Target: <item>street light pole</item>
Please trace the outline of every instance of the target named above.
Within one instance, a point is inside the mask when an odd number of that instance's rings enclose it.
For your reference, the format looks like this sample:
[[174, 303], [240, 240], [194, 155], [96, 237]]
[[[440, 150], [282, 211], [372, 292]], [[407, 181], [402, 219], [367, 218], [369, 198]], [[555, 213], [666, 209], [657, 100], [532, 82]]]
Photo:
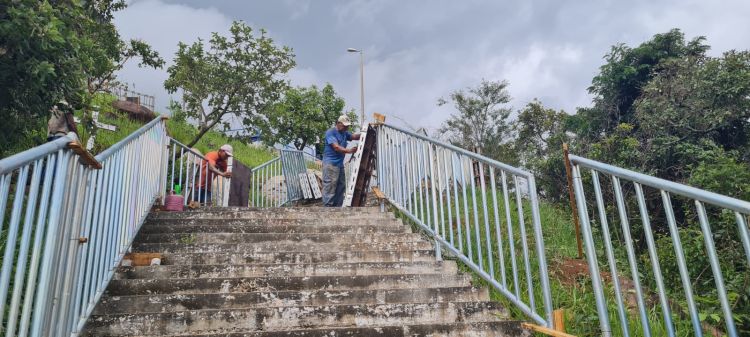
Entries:
[[350, 52], [358, 52], [360, 55], [360, 80], [361, 102], [361, 118], [360, 122], [364, 125], [365, 117], [364, 92], [364, 57], [363, 52], [364, 51], [352, 48], [348, 48], [347, 51]]

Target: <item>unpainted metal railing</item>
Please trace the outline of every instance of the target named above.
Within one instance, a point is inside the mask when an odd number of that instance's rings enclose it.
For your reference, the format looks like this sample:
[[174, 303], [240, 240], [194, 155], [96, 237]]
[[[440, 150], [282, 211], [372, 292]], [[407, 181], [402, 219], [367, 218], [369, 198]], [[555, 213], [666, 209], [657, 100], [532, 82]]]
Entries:
[[390, 203], [427, 232], [436, 241], [436, 256], [441, 257], [441, 248], [465, 263], [535, 322], [552, 327], [552, 305], [539, 210], [539, 203], [534, 176], [530, 173], [448, 144], [436, 141], [415, 133], [389, 125], [379, 125], [377, 130], [378, 184]]
[[[184, 205], [188, 205], [189, 201], [195, 201], [203, 204], [215, 206], [226, 206], [227, 204], [231, 178], [227, 178], [215, 174], [207, 169], [207, 160], [203, 155], [174, 139], [170, 139], [170, 143], [168, 159], [170, 158], [168, 171], [169, 171], [168, 179], [171, 183], [167, 187], [170, 193], [175, 193], [175, 187], [180, 186], [180, 193], [184, 198]], [[201, 188], [201, 177], [206, 176], [206, 184], [208, 188]], [[229, 157], [228, 171], [231, 171], [231, 165], [232, 157]]]
[[250, 183], [250, 207], [266, 208], [269, 207], [280, 207], [303, 198], [303, 193], [300, 185], [299, 178], [299, 173], [316, 172], [322, 172], [322, 161], [312, 155], [301, 151], [284, 149], [286, 150], [280, 150], [280, 156], [270, 160], [252, 169]]
[[[733, 213], [737, 228], [737, 234], [742, 244], [747, 260], [740, 262], [750, 264], [750, 238], [746, 220], [750, 212], [750, 203], [740, 200], [576, 156], [570, 155], [577, 205], [596, 302], [602, 336], [611, 336], [613, 332], [610, 323], [602, 278], [599, 269], [598, 253], [604, 252], [614, 290], [618, 317], [623, 336], [634, 334], [628, 325], [628, 312], [623, 300], [626, 293], [622, 286], [615, 257], [615, 249], [624, 245], [629, 265], [623, 270], [628, 270], [634, 287], [641, 329], [644, 336], [652, 336], [653, 330], [648, 315], [649, 307], [644, 299], [649, 293], [641, 284], [643, 276], [639, 268], [651, 268], [656, 286], [657, 294], [667, 336], [675, 336], [674, 315], [669, 295], [665, 287], [652, 225], [653, 214], [649, 215], [649, 209], [663, 209], [663, 217], [666, 222], [675, 256], [694, 336], [704, 336], [691, 278], [688, 272], [688, 265], [679, 233], [696, 224], [684, 221], [678, 224], [672, 200], [679, 200], [684, 209], [696, 215], [715, 284], [727, 334], [731, 337], [738, 336], [717, 252], [706, 206], [712, 206], [717, 213], [726, 212]], [[641, 228], [646, 241], [650, 266], [640, 266], [631, 232]], [[600, 173], [611, 180], [611, 195], [605, 195], [599, 177]], [[590, 211], [585, 190], [587, 185], [592, 187], [596, 206]], [[632, 221], [628, 211], [628, 205], [637, 208], [640, 228]], [[614, 226], [610, 229], [619, 235], [611, 236], [608, 221], [610, 214], [620, 222], [620, 229]], [[596, 227], [602, 236], [596, 241], [592, 232]], [[648, 198], [644, 191], [644, 187], [655, 193], [653, 198]], [[583, 176], [582, 169], [587, 169], [591, 176]], [[597, 213], [591, 216], [599, 221], [589, 219], [589, 211]], [[627, 191], [634, 191], [636, 195], [626, 195]], [[583, 181], [590, 178], [590, 186]]]
[[[165, 166], [167, 138], [164, 120], [157, 118], [95, 157], [102, 169], [79, 162], [80, 156], [69, 149], [69, 144], [78, 140], [73, 134], [4, 159], [0, 160], [0, 220], [7, 231], [0, 241], [5, 244], [0, 275], [0, 314], [1, 334], [5, 336], [74, 336], [78, 335], [102, 294], [152, 206], [154, 201], [161, 192], [166, 178]], [[10, 214], [5, 213], [10, 203]]]

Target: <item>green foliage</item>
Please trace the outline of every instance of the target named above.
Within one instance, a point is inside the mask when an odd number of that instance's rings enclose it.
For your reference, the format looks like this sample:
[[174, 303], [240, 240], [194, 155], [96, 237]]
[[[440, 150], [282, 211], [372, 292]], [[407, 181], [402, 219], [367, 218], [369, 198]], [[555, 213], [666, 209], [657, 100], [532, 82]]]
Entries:
[[[240, 140], [230, 138], [216, 131], [208, 131], [204, 135], [197, 143], [192, 146], [204, 154], [210, 151], [216, 151], [222, 144], [229, 144], [233, 146], [233, 151], [234, 158], [247, 166], [252, 168], [268, 161], [276, 157], [271, 150], [265, 147], [261, 147], [247, 144]], [[169, 119], [167, 122], [168, 131], [171, 137], [184, 144], [195, 138], [199, 131], [196, 127], [178, 119]]]
[[[119, 0], [75, 1], [0, 0], [0, 118], [4, 121], [0, 127], [0, 158], [42, 143], [46, 140], [45, 124], [51, 106], [61, 100], [66, 100], [76, 108], [88, 112], [94, 95], [104, 84], [113, 80], [115, 71], [120, 69], [127, 60], [136, 57], [142, 58], [141, 65], [159, 67], [164, 63], [147, 44], [136, 40], [126, 43], [122, 41], [112, 21], [114, 13], [125, 8], [126, 2]], [[91, 117], [86, 113], [84, 119]]]
[[333, 125], [339, 116], [346, 113], [356, 126], [357, 114], [352, 110], [344, 112], [345, 101], [337, 95], [331, 85], [328, 84], [320, 90], [314, 85], [306, 88], [302, 87], [288, 89], [283, 98], [269, 109], [266, 115], [267, 119], [256, 124], [261, 130], [264, 142], [269, 145], [280, 144], [293, 144], [298, 150], [302, 150], [307, 146], [311, 145], [322, 149], [322, 139], [325, 131]]
[[[488, 154], [494, 152], [504, 152], [500, 149], [510, 130], [508, 119], [511, 109], [503, 105], [510, 103], [510, 96], [507, 90], [508, 82], [504, 81], [491, 81], [483, 80], [477, 87], [454, 91], [450, 96], [450, 100], [459, 113], [453, 114], [443, 124], [440, 131], [452, 144], [472, 150], [477, 149], [479, 153]], [[437, 105], [441, 106], [449, 103], [446, 99], [439, 99]]]
[[204, 134], [221, 122], [225, 128], [229, 126], [223, 118], [228, 115], [233, 115], [239, 118], [245, 126], [251, 127], [266, 119], [265, 114], [272, 104], [277, 101], [288, 86], [286, 81], [281, 76], [289, 71], [295, 64], [292, 51], [287, 47], [277, 47], [272, 39], [266, 36], [266, 31], [260, 30], [259, 36], [254, 35], [252, 28], [241, 22], [236, 21], [231, 25], [229, 38], [213, 32], [207, 48], [200, 39], [191, 45], [180, 43], [172, 66], [168, 68], [169, 77], [163, 85], [171, 94], [181, 89], [187, 117], [197, 119], [199, 132], [192, 139], [186, 142], [189, 147], [195, 145]]
[[563, 111], [557, 111], [553, 109], [545, 108], [541, 102], [535, 99], [518, 112], [518, 116], [512, 123], [516, 138], [512, 147], [520, 158], [520, 163], [535, 174], [538, 180], [538, 185], [544, 197], [553, 202], [558, 202], [565, 198], [567, 182], [563, 160], [562, 145], [570, 139], [566, 131], [566, 122], [568, 115]]

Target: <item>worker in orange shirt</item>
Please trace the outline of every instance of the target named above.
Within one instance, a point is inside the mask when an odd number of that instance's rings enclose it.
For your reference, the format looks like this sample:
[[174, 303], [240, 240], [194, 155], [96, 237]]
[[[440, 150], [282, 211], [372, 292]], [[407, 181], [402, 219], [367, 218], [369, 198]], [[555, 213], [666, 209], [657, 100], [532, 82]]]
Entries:
[[232, 156], [233, 149], [231, 145], [225, 144], [220, 147], [218, 151], [212, 151], [205, 154], [205, 160], [203, 160], [201, 164], [199, 185], [194, 200], [202, 203], [206, 203], [211, 200], [211, 184], [213, 179], [216, 175], [228, 178], [232, 177], [230, 172], [227, 171], [228, 158]]

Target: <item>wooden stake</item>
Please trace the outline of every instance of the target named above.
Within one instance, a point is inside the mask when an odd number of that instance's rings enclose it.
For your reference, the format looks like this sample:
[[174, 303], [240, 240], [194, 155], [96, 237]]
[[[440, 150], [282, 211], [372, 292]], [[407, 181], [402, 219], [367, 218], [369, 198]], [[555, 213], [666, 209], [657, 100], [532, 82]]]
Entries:
[[553, 324], [554, 330], [561, 332], [565, 332], [564, 311], [564, 309], [558, 309], [553, 311]]
[[558, 337], [575, 337], [577, 336], [558, 331], [545, 327], [529, 323], [521, 323], [521, 326], [526, 329], [538, 332], [549, 336]]
[[583, 254], [581, 234], [579, 220], [577, 211], [576, 206], [575, 195], [573, 190], [573, 186], [572, 169], [569, 158], [569, 151], [567, 143], [563, 143], [563, 151], [566, 171], [570, 203], [574, 223], [575, 227], [577, 244], [578, 254], [578, 258], [581, 259], [583, 258]]

